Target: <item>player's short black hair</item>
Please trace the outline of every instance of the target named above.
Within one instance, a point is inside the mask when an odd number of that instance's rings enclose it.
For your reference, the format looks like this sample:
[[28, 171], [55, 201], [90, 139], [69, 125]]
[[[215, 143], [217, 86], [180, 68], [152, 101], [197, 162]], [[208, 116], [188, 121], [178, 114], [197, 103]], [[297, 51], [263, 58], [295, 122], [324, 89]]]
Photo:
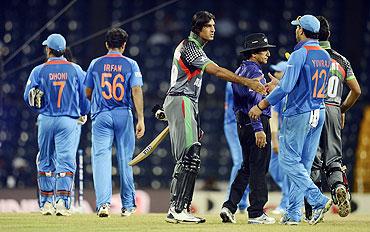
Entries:
[[56, 50], [49, 48], [50, 49], [50, 53], [54, 56], [56, 57], [60, 57], [64, 55], [65, 51], [66, 50]]
[[316, 39], [318, 39], [319, 35], [319, 33], [315, 33], [310, 31], [303, 28], [302, 28], [304, 33], [307, 38]]
[[109, 30], [106, 35], [106, 41], [108, 45], [109, 48], [119, 48], [123, 46], [127, 41], [128, 37], [128, 35], [126, 31], [120, 28], [113, 28]]
[[321, 41], [327, 41], [330, 35], [330, 26], [328, 20], [323, 16], [316, 16], [316, 17], [320, 22], [320, 28], [319, 35], [318, 39]]
[[215, 22], [215, 17], [212, 13], [205, 11], [200, 11], [196, 13], [195, 13], [192, 18], [192, 22], [191, 31], [198, 35], [206, 24], [213, 19]]
[[67, 47], [64, 52], [64, 57], [68, 60], [66, 61], [75, 62], [75, 59], [71, 50], [69, 47]]

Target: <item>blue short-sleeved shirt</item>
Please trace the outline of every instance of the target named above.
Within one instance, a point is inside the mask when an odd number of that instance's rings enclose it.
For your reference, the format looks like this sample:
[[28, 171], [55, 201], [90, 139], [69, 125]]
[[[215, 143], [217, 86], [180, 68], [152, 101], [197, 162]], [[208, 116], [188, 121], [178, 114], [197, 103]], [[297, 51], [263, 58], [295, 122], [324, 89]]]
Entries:
[[118, 107], [132, 110], [133, 104], [131, 89], [136, 86], [142, 86], [143, 84], [142, 75], [137, 63], [134, 60], [124, 56], [118, 52], [108, 52], [107, 55], [94, 59], [89, 66], [85, 82], [86, 87], [93, 89], [91, 101], [91, 114], [92, 118], [100, 112], [111, 110]]

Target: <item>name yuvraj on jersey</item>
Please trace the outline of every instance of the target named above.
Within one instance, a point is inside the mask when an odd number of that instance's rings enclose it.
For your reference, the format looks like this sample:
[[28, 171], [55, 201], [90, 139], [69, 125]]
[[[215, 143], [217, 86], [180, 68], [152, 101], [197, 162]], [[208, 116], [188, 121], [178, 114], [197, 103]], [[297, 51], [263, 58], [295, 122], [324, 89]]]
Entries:
[[330, 68], [331, 62], [327, 60], [314, 60], [313, 58], [312, 62], [314, 66], [314, 67], [318, 68], [316, 67], [323, 67]]

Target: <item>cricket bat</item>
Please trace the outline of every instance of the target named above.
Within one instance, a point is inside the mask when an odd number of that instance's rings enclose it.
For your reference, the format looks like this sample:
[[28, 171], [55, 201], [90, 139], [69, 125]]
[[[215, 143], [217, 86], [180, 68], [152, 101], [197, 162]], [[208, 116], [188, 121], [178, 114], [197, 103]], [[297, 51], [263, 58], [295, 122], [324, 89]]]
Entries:
[[131, 166], [135, 165], [143, 160], [149, 156], [157, 147], [169, 133], [169, 127], [167, 126], [151, 143], [132, 160], [128, 163]]

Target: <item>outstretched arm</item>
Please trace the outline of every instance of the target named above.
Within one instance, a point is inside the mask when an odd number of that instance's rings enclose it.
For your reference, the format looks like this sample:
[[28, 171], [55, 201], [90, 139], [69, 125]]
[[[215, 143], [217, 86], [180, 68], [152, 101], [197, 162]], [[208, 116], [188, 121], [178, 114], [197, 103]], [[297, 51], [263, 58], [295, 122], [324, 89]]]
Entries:
[[241, 77], [230, 71], [224, 68], [220, 67], [213, 63], [210, 63], [206, 66], [205, 70], [207, 73], [215, 76], [221, 79], [232, 82], [240, 84], [248, 87], [261, 94], [266, 95], [267, 93], [264, 86], [260, 83], [260, 80], [263, 76], [257, 78], [251, 79]]

